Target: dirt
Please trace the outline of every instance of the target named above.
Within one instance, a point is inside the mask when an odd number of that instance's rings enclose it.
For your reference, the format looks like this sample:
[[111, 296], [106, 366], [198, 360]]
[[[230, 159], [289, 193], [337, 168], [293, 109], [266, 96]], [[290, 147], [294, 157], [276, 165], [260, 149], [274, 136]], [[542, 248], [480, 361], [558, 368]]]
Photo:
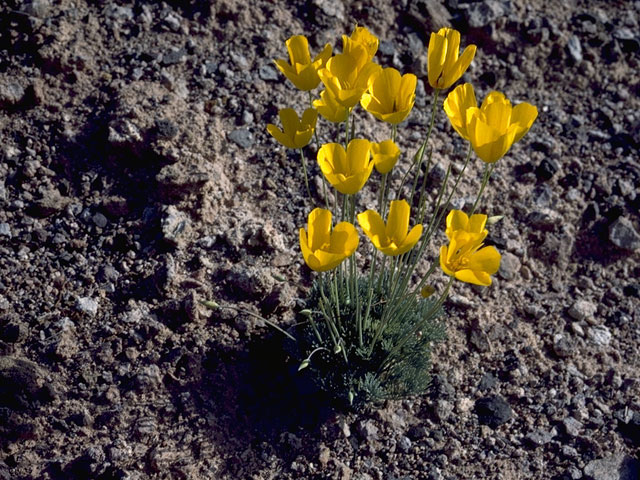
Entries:
[[[640, 261], [640, 158], [640, 65], [640, 2], [487, 0], [483, 2], [439, 1], [172, 1], [6, 0], [0, 7], [0, 476], [5, 479], [451, 479], [636, 479], [640, 449]], [[472, 82], [480, 99], [493, 89], [537, 106], [540, 114], [530, 132], [500, 161], [480, 208], [490, 215], [505, 215], [491, 230], [490, 240], [503, 254], [503, 265], [491, 288], [455, 285], [446, 312], [448, 339], [435, 350], [432, 387], [424, 395], [359, 413], [336, 409], [291, 369], [276, 332], [247, 313], [203, 308], [200, 300], [212, 300], [264, 316], [286, 329], [295, 322], [313, 278], [299, 251], [297, 232], [310, 210], [297, 153], [283, 149], [266, 133], [266, 123], [277, 123], [277, 109], [306, 105], [307, 96], [293, 91], [271, 60], [286, 57], [285, 39], [295, 34], [307, 34], [313, 53], [329, 42], [337, 49], [356, 23], [367, 27], [382, 40], [376, 61], [420, 77], [416, 107], [398, 133], [405, 169], [428, 125], [432, 94], [426, 78], [426, 50], [430, 32], [449, 24], [461, 30], [463, 45], [475, 43], [479, 51], [463, 80]], [[440, 111], [435, 125], [433, 193], [448, 165], [459, 171], [466, 148]], [[451, 206], [469, 207], [480, 183], [481, 163], [476, 158]], [[389, 129], [359, 109], [355, 134], [378, 141], [388, 138]], [[362, 197], [362, 207], [372, 204], [378, 180], [373, 178]], [[316, 205], [321, 203], [317, 164], [310, 162]], [[320, 141], [332, 140], [335, 127], [319, 121]]]

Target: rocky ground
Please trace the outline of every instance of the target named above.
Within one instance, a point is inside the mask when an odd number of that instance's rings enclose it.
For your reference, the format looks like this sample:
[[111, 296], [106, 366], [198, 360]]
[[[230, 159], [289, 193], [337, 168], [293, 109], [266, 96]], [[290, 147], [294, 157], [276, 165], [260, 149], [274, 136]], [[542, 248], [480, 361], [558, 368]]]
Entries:
[[[487, 0], [483, 2], [411, 0], [177, 1], [5, 0], [0, 11], [0, 479], [514, 479], [639, 479], [640, 427], [640, 234], [640, 159], [640, 2]], [[309, 210], [297, 156], [277, 145], [264, 127], [277, 119], [277, 109], [305, 102], [275, 69], [271, 59], [286, 57], [284, 42], [292, 34], [307, 33], [313, 52], [329, 42], [336, 47], [357, 21], [382, 38], [377, 62], [419, 75], [417, 106], [400, 132], [401, 147], [411, 153], [424, 134], [432, 98], [424, 68], [429, 32], [447, 24], [463, 32], [463, 45], [476, 42], [479, 52], [464, 80], [473, 82], [481, 98], [492, 89], [537, 106], [540, 114], [531, 131], [501, 162], [481, 207], [489, 214], [506, 216], [491, 232], [491, 240], [503, 253], [503, 264], [494, 285], [484, 290], [456, 284], [447, 308], [448, 340], [436, 350], [433, 387], [423, 396], [360, 414], [336, 411], [311, 389], [292, 380], [276, 335], [247, 314], [202, 309], [199, 300], [214, 299], [265, 315], [284, 327], [292, 323], [313, 278], [299, 255], [297, 233]], [[459, 170], [465, 150], [441, 113], [436, 124], [434, 190], [448, 164]], [[356, 132], [378, 142], [388, 135], [387, 127], [360, 113]], [[478, 160], [452, 205], [466, 206], [478, 187]], [[330, 139], [331, 127], [320, 122], [321, 138]], [[312, 165], [313, 186], [317, 185], [318, 167]]]

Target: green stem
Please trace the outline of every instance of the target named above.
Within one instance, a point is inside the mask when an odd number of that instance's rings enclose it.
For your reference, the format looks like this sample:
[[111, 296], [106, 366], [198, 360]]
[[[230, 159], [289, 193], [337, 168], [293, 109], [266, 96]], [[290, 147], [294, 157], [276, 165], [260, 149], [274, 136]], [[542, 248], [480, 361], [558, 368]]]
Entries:
[[292, 340], [297, 342], [297, 339], [277, 325], [273, 322], [259, 315], [245, 309], [237, 307], [225, 305], [221, 305], [217, 308], [223, 308], [239, 312], [258, 319], [263, 321], [267, 324], [273, 328], [277, 330]]
[[306, 188], [310, 200], [312, 203], [312, 197], [309, 185], [307, 171], [306, 161], [305, 156], [302, 148], [299, 149], [300, 152], [303, 169]]
[[495, 167], [495, 162], [489, 166], [489, 164], [485, 164], [485, 169], [481, 186], [480, 190], [471, 210], [469, 216], [473, 215], [478, 205], [485, 188]]
[[[424, 144], [426, 147], [431, 134], [435, 123], [436, 113], [436, 109], [438, 102], [439, 94], [440, 90], [435, 88], [430, 122], [426, 138]], [[412, 189], [411, 194], [409, 198], [409, 202], [411, 205], [414, 196], [417, 185], [417, 182], [420, 174], [423, 157], [425, 155], [421, 154], [419, 159]], [[427, 173], [425, 171], [425, 176]]]

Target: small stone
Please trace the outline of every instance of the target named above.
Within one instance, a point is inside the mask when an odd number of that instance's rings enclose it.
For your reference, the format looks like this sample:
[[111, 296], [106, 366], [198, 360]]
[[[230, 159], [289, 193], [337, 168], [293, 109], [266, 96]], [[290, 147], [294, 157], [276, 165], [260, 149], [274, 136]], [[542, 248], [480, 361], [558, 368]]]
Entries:
[[163, 167], [155, 177], [158, 187], [158, 192], [162, 200], [167, 203], [182, 199], [188, 195], [202, 190], [209, 179], [209, 175], [197, 165], [191, 164], [185, 165], [181, 163], [175, 163]]
[[81, 297], [76, 300], [76, 309], [80, 312], [85, 314], [91, 317], [96, 317], [98, 310], [98, 302], [94, 299], [90, 297]]
[[23, 99], [25, 95], [25, 89], [19, 84], [15, 82], [6, 81], [0, 80], [0, 108], [10, 108], [18, 105]]
[[101, 213], [98, 212], [92, 216], [92, 220], [95, 225], [100, 228], [104, 228], [106, 227], [108, 222], [106, 217]]
[[568, 417], [563, 419], [562, 423], [564, 427], [566, 434], [572, 437], [577, 437], [580, 433], [584, 425], [579, 421], [572, 417]]
[[143, 140], [143, 136], [139, 127], [131, 121], [127, 119], [116, 119], [108, 126], [108, 142], [115, 146], [130, 146], [141, 143]]
[[161, 382], [162, 378], [160, 368], [156, 365], [148, 365], [150, 366], [143, 367], [140, 372], [136, 375], [135, 380], [136, 386], [141, 390], [149, 390], [154, 388], [158, 386]]
[[164, 19], [164, 23], [172, 30], [177, 32], [180, 30], [181, 26], [181, 20], [179, 16], [173, 12], [171, 12], [167, 14], [167, 15]]
[[576, 35], [572, 35], [569, 39], [567, 46], [567, 50], [569, 54], [573, 61], [577, 64], [582, 62], [583, 58], [582, 46], [580, 40]]
[[576, 320], [581, 321], [587, 321], [588, 318], [593, 318], [597, 310], [597, 305], [589, 301], [580, 299], [576, 301], [570, 308], [568, 312], [569, 316]]
[[640, 235], [636, 230], [630, 220], [625, 217], [619, 217], [609, 226], [609, 240], [614, 245], [625, 250], [634, 251], [640, 249]]
[[563, 334], [555, 334], [553, 341], [553, 349], [555, 354], [560, 358], [566, 358], [572, 356], [574, 349], [573, 343], [570, 338]]
[[169, 243], [175, 246], [178, 246], [185, 232], [189, 227], [189, 223], [190, 223], [188, 215], [180, 211], [172, 205], [163, 208], [163, 217], [161, 221], [161, 227], [164, 240]]
[[435, 412], [438, 419], [443, 422], [446, 422], [450, 416], [452, 412], [454, 407], [452, 403], [446, 400], [440, 399], [436, 401]]
[[0, 236], [8, 237], [9, 239], [13, 236], [12, 235], [11, 229], [8, 223], [4, 222], [0, 224]]
[[619, 453], [609, 457], [593, 460], [586, 465], [584, 469], [585, 480], [637, 480], [640, 476], [640, 462], [637, 460], [623, 453]]
[[45, 373], [38, 364], [22, 358], [6, 356], [0, 356], [0, 406], [15, 409], [26, 409], [34, 403], [41, 399], [40, 391], [45, 383]]
[[612, 335], [608, 327], [604, 326], [590, 326], [587, 331], [587, 336], [592, 342], [598, 346], [608, 346], [612, 338]]
[[372, 420], [363, 420], [357, 423], [357, 431], [363, 440], [370, 442], [374, 441], [378, 439], [378, 428]]
[[534, 446], [537, 447], [545, 445], [550, 442], [553, 438], [553, 433], [541, 430], [537, 430], [529, 433], [525, 436], [525, 441]]
[[50, 10], [51, 6], [51, 0], [29, 0], [24, 3], [23, 10], [26, 13], [31, 16], [43, 19], [47, 16]]
[[280, 77], [277, 70], [271, 65], [267, 64], [268, 65], [263, 65], [259, 68], [258, 73], [260, 79], [267, 81], [278, 81]]
[[490, 390], [492, 388], [497, 384], [498, 380], [494, 375], [489, 372], [488, 372], [483, 375], [483, 376], [480, 381], [478, 387], [479, 390], [484, 391]]
[[486, 0], [482, 2], [476, 2], [470, 3], [467, 9], [467, 16], [469, 27], [474, 28], [480, 28], [485, 27], [499, 18], [507, 16], [510, 10], [510, 2], [497, 0]]
[[253, 144], [253, 135], [249, 130], [245, 129], [237, 129], [232, 131], [227, 135], [228, 139], [232, 141], [242, 148], [250, 148]]
[[398, 439], [397, 444], [398, 448], [403, 452], [405, 453], [409, 451], [412, 445], [412, 443], [410, 439], [406, 436], [405, 435], [401, 435]]
[[495, 428], [507, 422], [512, 418], [513, 414], [511, 407], [501, 396], [496, 395], [482, 398], [476, 401], [475, 410], [480, 423]]
[[175, 49], [163, 54], [162, 58], [161, 63], [165, 66], [173, 65], [182, 62], [187, 52], [183, 47], [179, 49]]
[[321, 445], [319, 449], [318, 461], [323, 468], [326, 467], [330, 459], [331, 454], [331, 450], [325, 445]]
[[548, 181], [557, 173], [559, 169], [559, 165], [553, 160], [549, 158], [543, 159], [535, 170], [535, 174], [538, 181]]
[[516, 277], [517, 274], [520, 269], [521, 265], [519, 258], [515, 255], [509, 252], [505, 252], [502, 256], [498, 273], [500, 277], [506, 280], [511, 280]]

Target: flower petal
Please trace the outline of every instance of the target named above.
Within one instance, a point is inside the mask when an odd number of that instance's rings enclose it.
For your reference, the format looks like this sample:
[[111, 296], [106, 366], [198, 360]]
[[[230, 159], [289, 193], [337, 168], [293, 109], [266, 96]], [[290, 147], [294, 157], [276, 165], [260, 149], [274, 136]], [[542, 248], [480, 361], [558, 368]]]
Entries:
[[291, 37], [286, 41], [286, 45], [289, 53], [291, 65], [295, 65], [296, 63], [303, 64], [307, 64], [311, 63], [311, 60], [308, 47], [308, 42], [306, 37], [302, 35], [296, 35]]
[[467, 214], [460, 210], [451, 210], [446, 219], [446, 233], [447, 237], [451, 239], [453, 232], [460, 230], [467, 230], [469, 222], [469, 218]]
[[315, 208], [308, 216], [308, 240], [309, 249], [313, 251], [323, 248], [328, 247], [330, 241], [331, 223], [332, 215], [330, 211], [322, 208]]
[[407, 235], [410, 213], [410, 206], [406, 200], [393, 200], [391, 203], [387, 219], [386, 232], [388, 238], [399, 246], [403, 242]]
[[469, 261], [465, 267], [471, 270], [485, 272], [488, 274], [495, 274], [499, 269], [501, 258], [500, 254], [495, 247], [489, 246], [481, 249], [474, 253], [469, 257]]
[[518, 124], [518, 131], [513, 142], [519, 141], [528, 131], [537, 117], [538, 111], [536, 107], [528, 103], [520, 103], [513, 108], [511, 119], [511, 124]]
[[389, 240], [386, 234], [386, 228], [383, 220], [377, 211], [369, 210], [365, 211], [365, 212], [358, 214], [357, 218], [361, 228], [377, 249], [385, 247], [389, 244]]
[[487, 220], [487, 215], [481, 214], [473, 214], [469, 220], [469, 232], [479, 233], [483, 231], [485, 227]]
[[347, 257], [353, 254], [357, 248], [359, 243], [359, 237], [354, 225], [348, 222], [340, 222], [333, 230], [331, 235], [330, 250], [333, 253], [339, 253], [344, 255]]
[[447, 38], [439, 33], [431, 33], [428, 49], [428, 76], [429, 84], [434, 88], [438, 88], [438, 80], [442, 74], [444, 64], [447, 50]]
[[279, 129], [276, 125], [272, 124], [268, 124], [267, 127], [268, 132], [276, 139], [279, 143], [288, 148], [295, 148], [294, 144], [292, 139]]
[[487, 286], [491, 285], [492, 281], [491, 277], [487, 273], [480, 271], [475, 271], [464, 269], [455, 272], [455, 278], [461, 281], [482, 286]]

